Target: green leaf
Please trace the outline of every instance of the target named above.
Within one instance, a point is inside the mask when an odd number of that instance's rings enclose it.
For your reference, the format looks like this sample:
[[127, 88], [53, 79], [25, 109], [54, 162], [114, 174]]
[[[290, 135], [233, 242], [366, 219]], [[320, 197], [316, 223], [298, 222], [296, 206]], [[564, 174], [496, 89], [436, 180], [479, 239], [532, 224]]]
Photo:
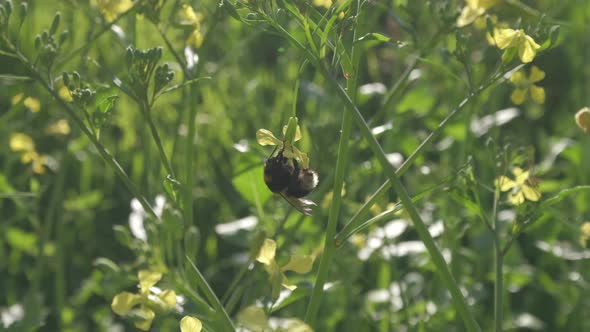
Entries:
[[103, 194], [100, 190], [95, 190], [68, 198], [64, 203], [64, 209], [68, 211], [82, 211], [95, 208], [101, 203], [103, 202]]
[[37, 236], [33, 233], [24, 231], [18, 228], [10, 227], [6, 231], [5, 235], [8, 245], [14, 250], [20, 251], [28, 253], [32, 255], [36, 255], [37, 251]]
[[232, 182], [235, 187], [242, 196], [246, 200], [253, 204], [262, 206], [272, 195], [272, 192], [269, 190], [264, 182], [263, 176], [264, 172], [262, 164], [260, 166], [252, 168], [237, 175], [232, 180]]
[[590, 185], [584, 185], [582, 186], [578, 186], [566, 189], [561, 191], [557, 194], [550, 198], [546, 200], [541, 204], [539, 205], [540, 209], [545, 209], [560, 202], [567, 197], [571, 195], [586, 191], [590, 191]]

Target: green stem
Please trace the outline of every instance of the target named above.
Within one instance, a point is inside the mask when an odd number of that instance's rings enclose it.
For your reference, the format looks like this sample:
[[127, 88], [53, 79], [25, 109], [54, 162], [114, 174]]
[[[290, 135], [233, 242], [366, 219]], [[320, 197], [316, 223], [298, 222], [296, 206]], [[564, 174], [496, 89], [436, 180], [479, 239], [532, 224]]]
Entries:
[[150, 105], [145, 97], [141, 104], [143, 112], [142, 112], [149, 126], [152, 137], [158, 149], [160, 156], [160, 158], [165, 167], [167, 172], [176, 180], [176, 177], [172, 167], [171, 163], [166, 154], [160, 137], [151, 115], [151, 109]]
[[495, 257], [494, 266], [495, 271], [494, 288], [494, 316], [495, 332], [502, 332], [503, 314], [502, 310], [503, 308], [503, 301], [502, 297], [503, 293], [503, 258], [504, 254], [502, 249], [501, 240], [499, 233], [499, 221], [497, 217], [497, 210], [500, 194], [500, 189], [496, 186], [494, 193], [494, 197], [492, 213], [492, 218], [494, 226], [493, 234], [494, 240], [494, 253]]
[[[344, 179], [345, 167], [349, 160], [349, 139], [352, 127], [352, 113], [344, 111], [342, 117], [342, 125], [335, 171], [335, 179], [332, 194], [332, 203], [330, 207], [327, 227], [326, 229], [324, 245], [324, 251], [321, 258], [314, 286], [305, 316], [305, 321], [309, 324], [313, 326], [324, 293], [323, 288], [327, 278], [336, 247], [333, 239], [336, 233], [341, 202], [342, 190]], [[353, 91], [352, 98], [355, 99], [357, 94], [358, 77], [356, 74], [347, 81], [347, 87], [348, 91]], [[353, 68], [357, 68], [360, 57], [357, 49], [358, 43], [353, 45], [351, 52], [351, 56], [353, 64]], [[360, 1], [358, 1], [356, 11], [357, 19], [360, 20]], [[356, 28], [353, 33], [353, 41], [358, 32], [358, 23]]]
[[223, 306], [209, 285], [204, 277], [196, 266], [191, 259], [187, 256], [185, 256], [193, 270], [196, 276], [195, 280], [199, 289], [203, 292], [205, 296], [208, 300], [210, 304], [222, 320], [222, 322], [228, 330], [225, 331], [234, 331], [235, 329], [232, 322]]

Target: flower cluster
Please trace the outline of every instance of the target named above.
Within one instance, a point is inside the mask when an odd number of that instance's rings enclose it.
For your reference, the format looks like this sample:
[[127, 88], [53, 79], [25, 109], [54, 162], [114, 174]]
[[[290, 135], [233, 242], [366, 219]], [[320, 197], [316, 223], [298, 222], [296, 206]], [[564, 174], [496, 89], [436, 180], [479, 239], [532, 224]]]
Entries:
[[168, 311], [175, 307], [176, 303], [176, 293], [172, 290], [167, 290], [151, 289], [162, 279], [162, 273], [146, 270], [140, 270], [138, 273], [139, 286], [140, 290], [138, 294], [127, 292], [122, 292], [116, 295], [113, 299], [111, 305], [112, 310], [117, 314], [121, 316], [132, 316], [136, 317], [135, 326], [139, 329], [146, 331], [150, 329], [152, 322], [157, 313], [152, 309], [157, 309], [163, 312]]
[[525, 171], [518, 167], [514, 167], [512, 172], [516, 178], [513, 180], [505, 176], [498, 177], [495, 181], [495, 186], [504, 192], [509, 191], [508, 199], [512, 205], [519, 205], [525, 202], [525, 199], [534, 202], [540, 199], [541, 195], [537, 188], [536, 184], [530, 178], [530, 171]]
[[34, 172], [38, 174], [43, 174], [45, 171], [45, 167], [48, 162], [48, 156], [37, 152], [33, 139], [29, 136], [23, 133], [13, 133], [10, 138], [9, 145], [11, 150], [20, 154], [22, 163], [25, 164], [31, 163]]

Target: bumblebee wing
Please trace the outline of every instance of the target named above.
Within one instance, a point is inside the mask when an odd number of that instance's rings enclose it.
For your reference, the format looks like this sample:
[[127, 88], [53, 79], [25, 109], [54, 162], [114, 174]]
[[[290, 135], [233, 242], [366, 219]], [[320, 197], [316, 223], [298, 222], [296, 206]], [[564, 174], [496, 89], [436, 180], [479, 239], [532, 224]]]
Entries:
[[290, 204], [299, 211], [305, 215], [310, 216], [312, 215], [312, 207], [318, 205], [313, 202], [313, 201], [303, 198], [298, 198], [286, 195], [285, 193], [280, 193], [281, 196]]

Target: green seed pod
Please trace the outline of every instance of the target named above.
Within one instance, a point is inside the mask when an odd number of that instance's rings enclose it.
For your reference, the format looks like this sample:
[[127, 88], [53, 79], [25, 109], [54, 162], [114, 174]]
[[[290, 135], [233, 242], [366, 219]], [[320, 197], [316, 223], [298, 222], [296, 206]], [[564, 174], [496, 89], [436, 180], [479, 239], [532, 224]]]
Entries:
[[37, 34], [35, 38], [34, 45], [36, 50], [38, 50], [40, 47], [42, 42], [41, 39], [41, 35], [39, 34]]
[[68, 30], [64, 30], [60, 35], [59, 40], [59, 44], [60, 46], [66, 41], [69, 36], [69, 32]]
[[0, 18], [2, 21], [3, 24], [4, 22], [4, 20], [8, 20], [9, 14], [8, 16], [7, 9], [2, 5], [0, 5]]
[[49, 32], [50, 35], [54, 35], [57, 30], [57, 29], [59, 26], [61, 16], [60, 12], [56, 12], [50, 29]]
[[20, 13], [20, 17], [21, 21], [25, 19], [27, 15], [28, 11], [28, 4], [26, 2], [22, 2], [21, 4]]
[[45, 44], [46, 44], [49, 38], [49, 34], [47, 30], [44, 30], [41, 34], [41, 39], [44, 45]]
[[80, 76], [78, 72], [76, 71], [75, 70], [72, 74], [74, 83], [75, 85], [79, 85], [80, 81]]
[[12, 14], [13, 10], [13, 5], [11, 0], [6, 0], [5, 2], [5, 6], [7, 17], [8, 18]]

